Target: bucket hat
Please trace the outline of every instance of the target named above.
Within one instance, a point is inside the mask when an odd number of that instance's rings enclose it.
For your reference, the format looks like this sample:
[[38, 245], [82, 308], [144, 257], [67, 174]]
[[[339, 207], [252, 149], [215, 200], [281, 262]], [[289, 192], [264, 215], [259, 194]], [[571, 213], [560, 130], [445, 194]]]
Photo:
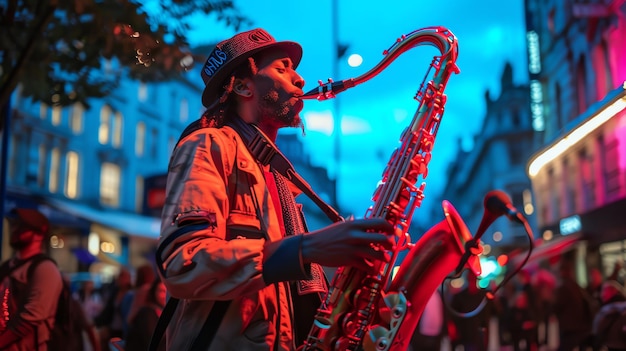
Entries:
[[202, 96], [202, 102], [205, 107], [208, 107], [221, 95], [225, 79], [240, 65], [251, 56], [262, 51], [274, 49], [280, 49], [286, 52], [292, 61], [294, 68], [298, 66], [302, 56], [302, 48], [298, 43], [290, 41], [283, 41], [277, 42], [265, 29], [257, 28], [252, 30], [239, 33], [232, 37], [217, 44], [207, 59], [201, 71], [201, 76], [204, 82], [205, 86]]

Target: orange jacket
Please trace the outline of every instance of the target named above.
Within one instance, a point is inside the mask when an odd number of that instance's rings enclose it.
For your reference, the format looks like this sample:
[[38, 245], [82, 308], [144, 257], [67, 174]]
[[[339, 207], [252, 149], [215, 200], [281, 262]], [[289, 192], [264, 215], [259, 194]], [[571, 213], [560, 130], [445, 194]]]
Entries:
[[183, 139], [174, 151], [169, 164], [166, 201], [162, 216], [160, 243], [171, 235], [183, 233], [166, 246], [162, 256], [163, 264], [161, 274], [170, 295], [181, 300], [167, 331], [168, 350], [187, 350], [199, 332], [216, 300], [232, 300], [209, 350], [294, 350], [291, 301], [287, 281], [309, 278], [309, 268], [302, 264], [299, 248], [301, 235], [282, 238], [277, 213], [267, 188], [263, 171], [249, 152], [239, 136], [231, 127], [205, 128], [195, 131]]

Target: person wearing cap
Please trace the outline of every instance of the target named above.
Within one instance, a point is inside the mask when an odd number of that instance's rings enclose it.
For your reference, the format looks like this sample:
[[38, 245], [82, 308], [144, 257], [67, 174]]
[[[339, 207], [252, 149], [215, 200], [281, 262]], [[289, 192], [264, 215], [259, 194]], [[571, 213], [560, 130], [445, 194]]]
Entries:
[[48, 237], [49, 229], [49, 221], [42, 213], [34, 209], [22, 208], [17, 208], [10, 211], [7, 216], [10, 232], [10, 245], [14, 250], [14, 256], [3, 265], [7, 270], [2, 269], [2, 279], [0, 283], [0, 291], [3, 295], [3, 302], [0, 306], [0, 337], [0, 350], [35, 350], [44, 351], [48, 349], [46, 343], [49, 337], [49, 332], [55, 322], [55, 316], [57, 305], [62, 288], [62, 276], [55, 263], [50, 260], [45, 260], [37, 264], [30, 275], [28, 272], [29, 266], [34, 257], [43, 253], [43, 244]]
[[[200, 72], [205, 85], [202, 97], [205, 112], [183, 132], [170, 158], [157, 261], [159, 270], [170, 295], [180, 301], [167, 328], [166, 338], [169, 350], [189, 350], [207, 321], [216, 324], [208, 329], [212, 335], [206, 350], [294, 350], [302, 344], [312, 325], [314, 316], [328, 287], [321, 267], [351, 266], [376, 274], [373, 262], [390, 260], [387, 251], [393, 247], [393, 226], [382, 218], [341, 220], [324, 228], [308, 233], [299, 207], [293, 198], [301, 192], [290, 180], [278, 173], [272, 164], [265, 163], [248, 148], [246, 142], [251, 136], [263, 134], [273, 144], [280, 128], [288, 127], [304, 128], [299, 114], [302, 109], [304, 80], [296, 71], [302, 56], [302, 47], [295, 42], [277, 41], [265, 30], [259, 28], [237, 34], [217, 44]], [[227, 307], [214, 315], [218, 305]]]

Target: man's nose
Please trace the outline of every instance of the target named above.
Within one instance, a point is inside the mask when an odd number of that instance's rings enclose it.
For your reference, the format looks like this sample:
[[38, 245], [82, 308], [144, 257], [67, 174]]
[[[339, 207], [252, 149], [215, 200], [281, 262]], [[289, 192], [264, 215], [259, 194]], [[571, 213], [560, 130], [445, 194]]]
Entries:
[[304, 79], [297, 73], [295, 73], [295, 77], [293, 83], [296, 86], [301, 89], [304, 87], [305, 83]]

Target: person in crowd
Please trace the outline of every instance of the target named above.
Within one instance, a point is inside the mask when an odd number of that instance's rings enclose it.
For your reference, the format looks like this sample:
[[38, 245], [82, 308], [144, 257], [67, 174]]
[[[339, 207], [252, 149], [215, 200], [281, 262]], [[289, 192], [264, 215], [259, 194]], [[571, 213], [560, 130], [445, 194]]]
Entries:
[[[92, 320], [88, 316], [85, 309], [85, 304], [80, 300], [80, 296], [88, 297], [82, 301], [89, 301], [90, 288], [93, 288], [93, 284], [85, 284], [91, 280], [83, 282], [81, 288], [87, 286], [87, 289], [81, 289], [70, 296], [68, 301], [70, 305], [67, 309], [69, 313], [69, 317], [72, 321], [66, 328], [71, 329], [68, 333], [68, 335], [74, 336], [66, 340], [62, 340], [63, 344], [62, 346], [63, 350], [72, 351], [101, 351], [101, 344], [98, 338], [97, 332]], [[62, 276], [68, 287], [70, 285], [68, 276]]]
[[[558, 337], [554, 331], [554, 326], [557, 322], [553, 312], [554, 292], [556, 288], [556, 276], [546, 267], [540, 267], [532, 276], [532, 283], [535, 289], [538, 302], [538, 317], [537, 315], [538, 327], [537, 340], [539, 349], [550, 349], [552, 344], [559, 344], [556, 340]], [[549, 264], [547, 261], [545, 264]]]
[[466, 282], [465, 287], [460, 291], [452, 296], [452, 300], [450, 304], [451, 319], [456, 330], [456, 338], [452, 339], [453, 348], [462, 345], [464, 351], [483, 351], [487, 349], [489, 338], [489, 321], [493, 313], [493, 304], [485, 296], [485, 292], [477, 285], [477, 276], [470, 271], [465, 272]]
[[108, 344], [110, 339], [115, 337], [122, 338], [123, 334], [124, 321], [121, 310], [121, 305], [124, 295], [132, 288], [130, 271], [122, 267], [119, 272], [116, 279], [110, 285], [105, 288], [104, 298], [106, 302], [102, 312], [96, 317], [95, 322], [99, 332], [99, 337], [103, 351], [109, 348]]
[[152, 264], [145, 264], [137, 267], [135, 281], [132, 289], [127, 292], [123, 298], [120, 308], [124, 322], [124, 335], [126, 335], [128, 330], [128, 326], [141, 306], [143, 306], [146, 298], [146, 296], [156, 277]]
[[527, 290], [522, 289], [518, 291], [513, 301], [513, 305], [509, 312], [508, 324], [511, 335], [511, 341], [514, 351], [519, 351], [523, 350], [534, 351], [538, 350], [537, 337], [537, 321], [534, 314], [535, 312], [531, 305], [529, 295]]
[[594, 317], [594, 313], [591, 300], [586, 291], [578, 283], [575, 278], [575, 268], [573, 259], [564, 256], [559, 265], [560, 283], [555, 292], [554, 307], [554, 312], [558, 320], [559, 332], [559, 346], [558, 351], [570, 351], [576, 349], [583, 350], [592, 343], [592, 322]]
[[522, 269], [516, 276], [519, 285], [519, 289], [522, 294], [518, 295], [514, 305], [519, 309], [520, 304], [525, 305], [528, 311], [522, 312], [525, 317], [523, 318], [532, 318], [523, 321], [520, 325], [520, 335], [525, 342], [527, 350], [537, 350], [539, 324], [543, 318], [543, 307], [540, 303], [536, 287], [531, 282], [532, 275], [530, 269]]
[[602, 305], [601, 293], [602, 285], [604, 281], [603, 275], [600, 269], [596, 267], [589, 268], [588, 280], [588, 284], [586, 288], [588, 295], [592, 297], [596, 302], [598, 306]]
[[0, 274], [0, 291], [2, 295], [0, 326], [0, 350], [31, 350], [46, 351], [51, 329], [55, 322], [55, 317], [57, 306], [63, 285], [61, 273], [54, 262], [50, 260], [45, 260], [37, 264], [29, 274], [29, 267], [35, 257], [44, 253], [43, 245], [48, 237], [50, 227], [49, 222], [45, 215], [35, 209], [17, 208], [10, 211], [6, 217], [9, 223], [10, 237], [9, 243], [15, 254], [2, 267]]
[[[166, 287], [160, 279], [155, 279], [149, 287], [142, 302], [130, 323], [125, 343], [125, 351], [147, 351], [150, 344], [151, 338], [166, 301]], [[158, 351], [165, 351], [165, 343], [162, 342], [159, 345]]]
[[442, 339], [445, 334], [446, 325], [444, 308], [441, 293], [439, 290], [435, 290], [429, 299], [423, 311], [412, 339], [411, 342], [411, 347], [413, 351], [440, 351], [441, 349]]
[[79, 302], [84, 312], [86, 317], [90, 324], [94, 325], [94, 321], [97, 316], [101, 313], [104, 307], [104, 303], [101, 296], [99, 292], [95, 289], [93, 280], [88, 280], [82, 281], [79, 289], [73, 294], [75, 299]]
[[512, 346], [511, 323], [511, 319], [510, 317], [512, 312], [513, 302], [517, 293], [515, 284], [505, 284], [496, 293], [494, 300], [494, 304], [493, 313], [497, 316], [498, 322], [498, 331], [499, 343], [501, 348], [507, 347], [508, 348]]
[[609, 351], [626, 351], [626, 296], [623, 286], [614, 280], [608, 280], [601, 285], [601, 296], [602, 306], [596, 315], [593, 322], [593, 333], [595, 337], [596, 347], [598, 349], [605, 345]]
[[[170, 295], [180, 301], [168, 327], [166, 337], [169, 350], [185, 350], [195, 343], [206, 320], [214, 323], [208, 327], [213, 337], [204, 341], [206, 350], [294, 350], [302, 344], [312, 325], [314, 316], [327, 287], [322, 267], [350, 266], [371, 273], [377, 273], [380, 261], [389, 261], [389, 252], [395, 243], [392, 225], [384, 218], [350, 219], [332, 218], [337, 222], [309, 233], [306, 229], [301, 209], [293, 197], [301, 192], [287, 172], [281, 173], [281, 160], [274, 143], [279, 130], [286, 127], [303, 128], [301, 116], [304, 79], [295, 71], [302, 57], [302, 47], [293, 41], [277, 41], [265, 30], [259, 28], [237, 34], [217, 44], [200, 72], [205, 84], [202, 101], [206, 109], [201, 117], [184, 131], [170, 158], [157, 261], [159, 270]], [[253, 146], [257, 140], [263, 145], [260, 149]]]

